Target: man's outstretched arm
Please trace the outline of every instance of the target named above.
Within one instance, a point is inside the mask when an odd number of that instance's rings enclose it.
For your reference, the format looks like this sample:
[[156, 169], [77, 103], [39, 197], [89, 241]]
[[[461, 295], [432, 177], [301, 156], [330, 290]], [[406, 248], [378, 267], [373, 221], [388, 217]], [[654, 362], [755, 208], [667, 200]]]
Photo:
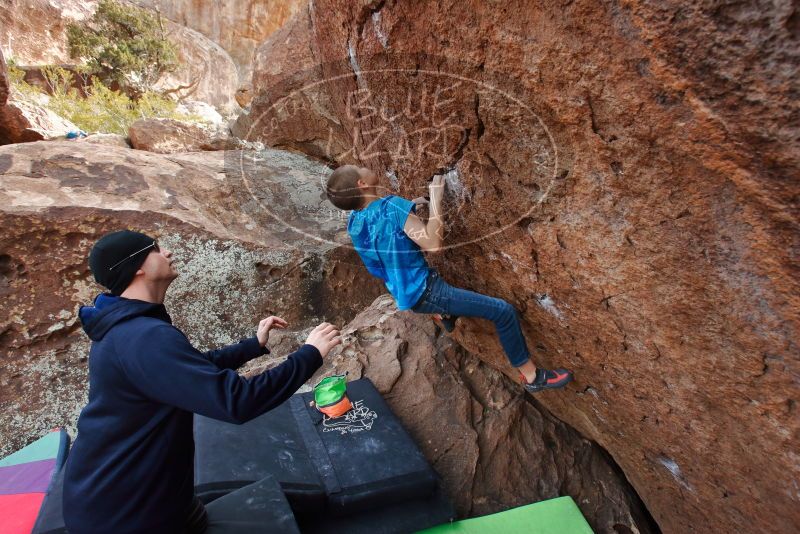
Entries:
[[144, 396], [156, 401], [219, 420], [240, 424], [260, 415], [284, 402], [304, 384], [322, 364], [322, 358], [336, 345], [340, 343], [339, 332], [332, 324], [324, 323], [313, 330], [304, 344], [279, 365], [251, 378], [244, 378], [231, 369], [220, 369], [190, 345], [184, 334], [167, 323], [150, 329], [131, 341], [138, 349], [120, 361], [125, 374]]
[[269, 332], [274, 328], [284, 329], [289, 325], [284, 319], [274, 316], [270, 316], [260, 321], [258, 326], [256, 335], [250, 338], [244, 339], [237, 343], [224, 347], [205, 352], [204, 356], [221, 369], [236, 369], [245, 363], [259, 356], [270, 353], [267, 347]]
[[237, 343], [202, 353], [205, 357], [220, 369], [236, 369], [245, 363], [259, 356], [269, 353], [269, 349], [260, 345], [256, 336], [241, 340]]

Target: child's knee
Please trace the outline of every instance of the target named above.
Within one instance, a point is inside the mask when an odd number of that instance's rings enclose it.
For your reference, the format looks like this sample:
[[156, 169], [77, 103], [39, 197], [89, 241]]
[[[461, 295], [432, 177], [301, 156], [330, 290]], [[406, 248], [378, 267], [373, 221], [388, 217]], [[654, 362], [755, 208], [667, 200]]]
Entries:
[[498, 307], [501, 318], [505, 321], [512, 320], [516, 318], [517, 313], [515, 308], [505, 300], [498, 299]]

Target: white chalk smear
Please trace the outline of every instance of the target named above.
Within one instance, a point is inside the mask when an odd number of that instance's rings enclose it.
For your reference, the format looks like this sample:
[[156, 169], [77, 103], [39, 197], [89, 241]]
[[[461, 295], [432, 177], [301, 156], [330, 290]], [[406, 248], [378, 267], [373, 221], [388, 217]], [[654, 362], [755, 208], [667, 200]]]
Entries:
[[390, 169], [385, 174], [389, 181], [391, 186], [394, 191], [399, 191], [399, 180], [394, 170]]
[[542, 294], [536, 296], [536, 300], [540, 307], [541, 307], [546, 311], [560, 320], [564, 319], [563, 313], [558, 309], [553, 300], [548, 294]]
[[661, 456], [658, 461], [672, 474], [673, 478], [687, 490], [694, 491], [690, 484], [686, 480], [682, 473], [680, 468], [676, 462], [673, 459]]
[[376, 12], [372, 14], [372, 20], [375, 33], [379, 41], [384, 49], [386, 49], [388, 45], [388, 38], [381, 28], [381, 17], [380, 12]]

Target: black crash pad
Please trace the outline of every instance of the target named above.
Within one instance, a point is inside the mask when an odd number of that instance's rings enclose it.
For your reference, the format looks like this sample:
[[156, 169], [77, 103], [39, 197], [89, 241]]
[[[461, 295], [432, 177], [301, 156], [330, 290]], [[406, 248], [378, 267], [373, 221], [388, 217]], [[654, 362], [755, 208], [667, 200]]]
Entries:
[[[229, 493], [206, 506], [209, 524], [206, 534], [273, 534], [277, 533], [300, 534], [293, 512], [276, 480], [270, 475], [258, 481]], [[61, 501], [63, 493], [64, 470], [62, 468], [53, 480], [51, 490], [42, 508], [33, 533], [38, 534], [68, 534], [64, 522]]]
[[205, 534], [275, 534], [279, 533], [294, 534], [300, 533], [292, 511], [277, 481], [270, 476], [223, 496], [206, 506], [209, 524]]
[[61, 534], [66, 533], [63, 519], [62, 504], [64, 469], [71, 443], [68, 433], [62, 428], [59, 435], [58, 451], [56, 457], [55, 471], [39, 511], [36, 521], [32, 530], [32, 534]]
[[50, 487], [41, 507], [35, 524], [31, 534], [66, 534], [67, 531], [64, 522], [62, 505], [64, 476], [65, 470], [62, 465], [51, 481]]
[[423, 500], [434, 494], [438, 477], [369, 379], [348, 382], [348, 396], [355, 407], [343, 417], [330, 420], [308, 404], [313, 400], [313, 393], [297, 394], [277, 408], [243, 425], [234, 425], [195, 415], [195, 489], [199, 497], [206, 502], [272, 474], [280, 484], [299, 521], [308, 515], [323, 512], [327, 515], [344, 515], [407, 501]]

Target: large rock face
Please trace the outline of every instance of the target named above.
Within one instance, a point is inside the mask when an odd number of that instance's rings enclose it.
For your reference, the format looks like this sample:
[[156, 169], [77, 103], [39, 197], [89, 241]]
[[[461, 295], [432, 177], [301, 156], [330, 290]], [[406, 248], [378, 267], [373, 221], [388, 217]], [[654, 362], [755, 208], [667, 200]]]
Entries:
[[398, 312], [390, 296], [384, 294], [343, 329], [344, 342], [317, 373], [317, 377], [348, 371], [348, 380], [366, 377], [373, 382], [442, 477], [446, 489], [461, 516], [480, 515], [565, 494], [573, 496], [596, 533], [653, 532], [655, 528], [638, 498], [619, 471], [597, 445], [581, 437], [574, 429], [555, 419], [519, 386], [444, 336], [428, 317], [407, 312]]
[[[88, 303], [103, 289], [93, 282], [86, 259], [93, 242], [108, 231], [131, 227], [155, 236], [177, 256], [181, 274], [168, 293], [167, 306], [175, 321], [198, 347], [211, 348], [252, 334], [259, 319], [271, 314], [284, 316], [297, 331], [324, 319], [343, 325], [384, 290], [354, 268], [354, 258], [334, 245], [342, 224], [321, 212], [321, 178], [325, 168], [301, 156], [274, 151], [222, 153], [200, 153], [165, 156], [120, 147], [63, 141], [14, 144], [0, 149], [0, 276], [0, 292], [4, 305], [0, 320], [0, 349], [4, 360], [0, 376], [0, 456], [12, 452], [58, 424], [73, 427], [87, 391], [86, 368], [88, 341], [77, 320], [77, 306]], [[315, 240], [302, 234], [321, 228], [328, 241]], [[298, 341], [277, 347], [274, 356], [284, 356]]]
[[184, 122], [172, 119], [159, 119], [153, 118], [138, 120], [129, 127], [129, 136], [132, 148], [165, 154], [169, 153], [224, 150], [234, 150], [241, 147], [241, 142], [222, 131], [215, 131], [202, 125]]
[[138, 5], [158, 10], [167, 18], [189, 28], [196, 30], [220, 45], [230, 54], [239, 70], [241, 83], [248, 83], [252, 71], [253, 55], [254, 49], [295, 13], [306, 8], [307, 2], [303, 0], [227, 0], [223, 2], [215, 2], [204, 0], [132, 0]]
[[[338, 86], [332, 91], [328, 83], [317, 83], [327, 77], [318, 61], [309, 11], [304, 11], [275, 33], [255, 51], [252, 84], [257, 89], [246, 96], [257, 99], [251, 105], [249, 112], [241, 114], [231, 128], [235, 136], [244, 139], [257, 139], [272, 146], [300, 151], [322, 160], [334, 162], [337, 155], [345, 153], [352, 144], [346, 126], [337, 118], [336, 105], [333, 101], [341, 90]], [[340, 85], [344, 79], [337, 74], [332, 77], [334, 85]]]
[[69, 63], [66, 38], [66, 28], [71, 23], [90, 18], [97, 5], [97, 0], [4, 0], [0, 5], [0, 43], [7, 57], [12, 57], [21, 65]]
[[46, 108], [30, 102], [12, 99], [7, 102], [5, 106], [0, 107], [0, 145], [62, 138], [69, 132], [75, 132], [80, 130], [75, 124]]
[[46, 109], [33, 103], [12, 99], [13, 91], [10, 82], [5, 59], [0, 49], [0, 145], [12, 143], [45, 140], [63, 136], [68, 132], [78, 130], [77, 126], [69, 121]]
[[236, 66], [227, 52], [219, 45], [198, 32], [175, 23], [165, 21], [168, 36], [178, 49], [179, 68], [175, 71], [164, 75], [155, 88], [159, 90], [174, 94], [181, 99], [189, 99], [205, 102], [219, 109], [224, 114], [232, 114], [239, 109], [235, 96], [239, 84]]
[[[68, 24], [90, 19], [97, 6], [97, 0], [10, 0], [0, 3], [0, 43], [7, 57], [12, 57], [21, 65], [70, 64], [75, 62], [68, 56], [66, 30]], [[172, 92], [182, 98], [190, 98], [206, 102], [226, 113], [231, 113], [239, 109], [234, 97], [239, 84], [236, 66], [226, 51], [199, 32], [165, 20], [165, 28], [169, 38], [177, 45], [180, 65], [176, 71], [165, 76], [159, 83], [158, 89]]]
[[[565, 365], [575, 369], [576, 381], [565, 392], [537, 398], [556, 415], [612, 454], [665, 532], [791, 532], [800, 528], [800, 466], [797, 462], [800, 322], [799, 205], [798, 10], [791, 2], [725, 5], [660, 1], [487, 4], [475, 1], [453, 3], [441, 11], [436, 3], [317, 0], [259, 49], [251, 113], [237, 125], [251, 139], [303, 149], [329, 161], [358, 161], [385, 175], [387, 190], [418, 197], [433, 174], [447, 174], [448, 250], [431, 260], [451, 283], [506, 298], [520, 310], [536, 360], [546, 366]], [[489, 364], [510, 373], [490, 325], [466, 320], [457, 332], [459, 341]]]

